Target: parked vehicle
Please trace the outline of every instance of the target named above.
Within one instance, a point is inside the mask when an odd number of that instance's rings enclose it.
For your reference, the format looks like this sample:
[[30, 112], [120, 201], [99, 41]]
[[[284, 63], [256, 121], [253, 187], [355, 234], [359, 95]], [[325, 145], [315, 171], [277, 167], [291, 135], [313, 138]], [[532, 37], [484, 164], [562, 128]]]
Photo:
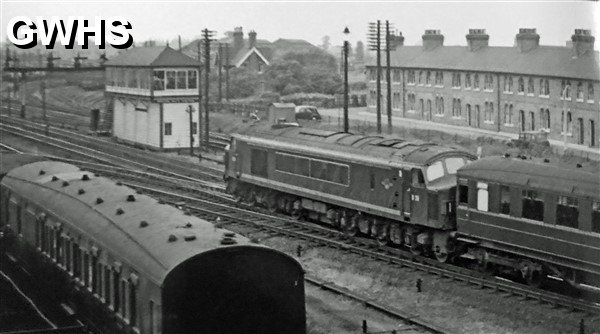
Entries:
[[321, 116], [318, 112], [317, 108], [313, 106], [303, 105], [299, 106], [296, 106], [295, 111], [295, 116], [296, 120], [315, 120], [319, 121], [321, 120]]

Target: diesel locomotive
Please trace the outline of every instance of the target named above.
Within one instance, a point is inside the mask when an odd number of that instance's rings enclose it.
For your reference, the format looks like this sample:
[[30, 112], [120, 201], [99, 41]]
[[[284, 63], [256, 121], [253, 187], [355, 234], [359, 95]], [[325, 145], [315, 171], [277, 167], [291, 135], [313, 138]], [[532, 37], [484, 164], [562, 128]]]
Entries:
[[368, 136], [290, 126], [276, 129], [253, 128], [233, 135], [225, 159], [225, 177], [228, 191], [240, 201], [286, 213], [296, 218], [306, 218], [330, 225], [352, 235], [360, 234], [375, 238], [382, 244], [406, 247], [416, 254], [431, 255], [443, 262], [460, 257], [474, 259], [480, 267], [515, 273], [531, 284], [538, 284], [546, 274], [558, 276], [573, 284], [598, 285], [600, 250], [600, 177], [597, 168], [562, 168], [549, 163], [538, 163], [510, 157], [486, 158], [477, 161], [475, 156], [461, 149], [424, 142], [377, 136]]
[[2, 252], [28, 271], [39, 287], [48, 297], [68, 305], [98, 333], [292, 333], [305, 334], [304, 270], [295, 259], [283, 253], [251, 242], [245, 238], [151, 198], [123, 185], [65, 163], [14, 154], [5, 154], [0, 157], [0, 225]]

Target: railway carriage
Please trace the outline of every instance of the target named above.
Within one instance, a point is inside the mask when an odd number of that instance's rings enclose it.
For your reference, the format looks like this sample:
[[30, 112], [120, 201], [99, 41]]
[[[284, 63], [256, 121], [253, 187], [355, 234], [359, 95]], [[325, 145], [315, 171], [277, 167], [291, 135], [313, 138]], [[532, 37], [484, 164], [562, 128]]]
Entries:
[[483, 266], [495, 266], [499, 269], [515, 271], [531, 284], [538, 284], [548, 274], [560, 277], [573, 284], [584, 284], [597, 286], [600, 281], [600, 175], [597, 168], [566, 168], [557, 164], [506, 157], [490, 157], [471, 163], [458, 171], [458, 191], [457, 228], [459, 239], [469, 245], [469, 253]]
[[296, 217], [305, 216], [336, 226], [351, 234], [361, 233], [373, 236], [383, 243], [391, 242], [397, 245], [405, 245], [415, 252], [433, 251], [440, 260], [445, 260], [451, 251], [450, 234], [455, 228], [454, 206], [457, 169], [474, 159], [473, 155], [462, 150], [420, 141], [406, 141], [401, 139], [292, 127], [263, 130], [254, 129], [233, 135], [226, 160], [225, 177], [228, 183], [228, 191], [250, 203], [261, 203], [273, 210], [281, 210]]
[[[39, 161], [17, 167], [4, 175], [0, 187], [0, 227], [3, 232], [4, 251], [36, 278], [41, 289], [50, 296], [69, 305], [82, 317], [95, 326], [95, 332], [111, 333], [305, 333], [305, 318], [303, 270], [297, 261], [285, 254], [250, 242], [245, 238], [189, 215], [171, 206], [162, 204], [127, 187], [61, 162]], [[1, 165], [9, 165], [11, 160], [5, 155], [0, 158]]]

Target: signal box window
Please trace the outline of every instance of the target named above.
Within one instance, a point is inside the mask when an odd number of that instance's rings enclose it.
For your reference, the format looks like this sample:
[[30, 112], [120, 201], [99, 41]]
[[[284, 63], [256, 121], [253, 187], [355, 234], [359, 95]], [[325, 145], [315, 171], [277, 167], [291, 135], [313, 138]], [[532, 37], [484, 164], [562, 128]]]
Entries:
[[164, 126], [164, 135], [168, 136], [171, 135], [172, 135], [172, 123], [165, 123]]
[[577, 198], [565, 196], [558, 196], [558, 200], [556, 210], [556, 224], [560, 225], [574, 228], [578, 228], [578, 221], [579, 207]]
[[591, 225], [592, 232], [600, 233], [600, 201], [596, 201], [592, 203], [592, 227]]
[[477, 209], [481, 211], [488, 211], [489, 198], [488, 189], [488, 184], [479, 182], [477, 184]]
[[499, 212], [502, 214], [506, 214], [506, 215], [510, 214], [510, 188], [507, 186], [501, 186], [500, 189], [500, 205]]
[[525, 218], [540, 221], [544, 221], [544, 202], [540, 195], [536, 191], [528, 190], [522, 190], [522, 217]]

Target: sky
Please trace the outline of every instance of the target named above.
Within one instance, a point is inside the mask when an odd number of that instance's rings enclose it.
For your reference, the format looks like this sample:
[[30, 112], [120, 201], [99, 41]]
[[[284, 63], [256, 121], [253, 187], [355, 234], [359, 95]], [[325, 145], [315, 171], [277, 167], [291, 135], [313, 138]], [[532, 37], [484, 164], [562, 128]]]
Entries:
[[489, 45], [512, 46], [519, 28], [536, 28], [541, 37], [540, 45], [564, 45], [576, 29], [591, 29], [593, 35], [597, 37], [600, 26], [600, 3], [576, 1], [438, 1], [419, 2], [323, 1], [248, 1], [244, 2], [220, 1], [88, 1], [1, 1], [1, 40], [6, 40], [6, 28], [11, 17], [22, 15], [33, 18], [37, 16], [49, 17], [55, 15], [65, 19], [69, 16], [100, 17], [106, 18], [117, 15], [126, 18], [132, 25], [131, 35], [136, 43], [151, 39], [164, 41], [176, 39], [179, 34], [183, 40], [190, 40], [200, 35], [202, 29], [206, 28], [217, 31], [217, 38], [239, 26], [243, 27], [246, 38], [248, 30], [256, 30], [259, 39], [275, 40], [279, 38], [303, 39], [320, 46], [323, 36], [328, 35], [332, 45], [340, 45], [344, 39], [342, 32], [346, 25], [352, 34], [347, 38], [354, 44], [358, 40], [366, 41], [368, 23], [378, 20], [387, 20], [405, 36], [405, 46], [418, 44], [425, 29], [440, 29], [445, 38], [444, 45], [466, 45], [465, 35], [469, 28], [484, 28], [490, 36]]

